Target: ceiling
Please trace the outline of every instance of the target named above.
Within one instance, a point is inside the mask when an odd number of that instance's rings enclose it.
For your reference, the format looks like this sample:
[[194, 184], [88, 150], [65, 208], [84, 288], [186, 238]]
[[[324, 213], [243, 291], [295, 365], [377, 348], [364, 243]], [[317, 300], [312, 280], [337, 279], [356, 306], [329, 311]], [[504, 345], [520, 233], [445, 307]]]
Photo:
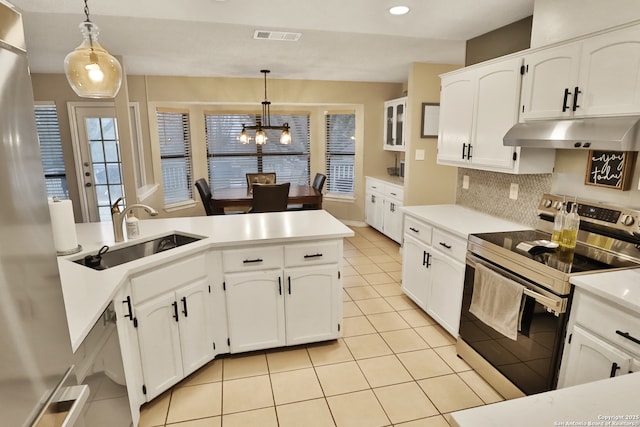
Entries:
[[[533, 13], [533, 0], [212, 0], [161, 1], [157, 0], [93, 0], [89, 2], [90, 18], [100, 29], [99, 41], [110, 53], [122, 57], [127, 73], [134, 75], [211, 76], [230, 77], [260, 77], [259, 69], [271, 69], [271, 78], [388, 82], [406, 82], [411, 62], [463, 64], [466, 40], [529, 16]], [[78, 25], [85, 19], [83, 0], [10, 0], [23, 14], [31, 71], [37, 73], [62, 73], [64, 56], [81, 42]], [[253, 39], [255, 30], [289, 31], [303, 33], [298, 42]], [[392, 16], [387, 11], [390, 6], [399, 3], [409, 6], [411, 12], [402, 16]]]

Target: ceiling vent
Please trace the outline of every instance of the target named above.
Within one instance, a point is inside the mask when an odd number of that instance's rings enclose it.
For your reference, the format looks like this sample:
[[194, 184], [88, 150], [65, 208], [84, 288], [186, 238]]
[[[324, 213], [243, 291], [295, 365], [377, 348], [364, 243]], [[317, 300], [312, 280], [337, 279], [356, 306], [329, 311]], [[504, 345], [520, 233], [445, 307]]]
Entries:
[[300, 33], [288, 32], [284, 32], [264, 30], [255, 30], [253, 39], [265, 40], [288, 41], [298, 41], [302, 34]]

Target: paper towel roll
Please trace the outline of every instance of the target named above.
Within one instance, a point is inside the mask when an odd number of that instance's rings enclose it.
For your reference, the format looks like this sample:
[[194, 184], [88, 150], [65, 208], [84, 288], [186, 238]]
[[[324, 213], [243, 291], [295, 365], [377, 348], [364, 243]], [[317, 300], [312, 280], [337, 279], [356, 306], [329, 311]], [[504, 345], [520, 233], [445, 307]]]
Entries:
[[72, 204], [71, 200], [63, 200], [55, 201], [49, 200], [49, 210], [51, 219], [54, 242], [57, 253], [67, 252], [75, 250], [78, 246], [76, 230]]

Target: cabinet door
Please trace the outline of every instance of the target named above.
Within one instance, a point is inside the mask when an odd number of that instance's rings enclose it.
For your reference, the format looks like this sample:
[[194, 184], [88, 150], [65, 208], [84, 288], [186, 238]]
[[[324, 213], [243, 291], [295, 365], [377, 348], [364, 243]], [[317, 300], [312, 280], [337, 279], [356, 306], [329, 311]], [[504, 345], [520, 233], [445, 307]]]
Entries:
[[563, 358], [564, 368], [564, 381], [561, 387], [567, 387], [629, 373], [632, 359], [630, 355], [603, 341], [576, 325], [573, 329], [570, 342], [564, 351], [569, 352], [567, 357]]
[[400, 244], [401, 242], [403, 231], [403, 215], [401, 211], [402, 204], [393, 199], [384, 199], [384, 211], [383, 218], [384, 234]]
[[365, 210], [366, 220], [367, 224], [378, 230], [382, 232], [383, 230], [384, 199], [381, 193], [371, 192], [366, 192], [366, 206]]
[[464, 165], [468, 162], [467, 157], [467, 148], [471, 141], [471, 136], [475, 87], [475, 69], [443, 78], [441, 84], [441, 100], [437, 159], [438, 163], [454, 165]]
[[446, 330], [454, 337], [457, 338], [459, 329], [465, 269], [465, 265], [435, 250], [432, 250], [432, 263], [431, 267], [432, 273], [432, 277], [426, 312], [430, 315]]
[[286, 340], [287, 345], [292, 345], [334, 339], [339, 336], [340, 311], [339, 307], [342, 302], [340, 298], [341, 293], [339, 288], [338, 269], [337, 265], [324, 265], [315, 267], [293, 268], [285, 270], [286, 284], [285, 294]]
[[[568, 45], [547, 49], [525, 56], [525, 62], [526, 72], [523, 80], [521, 120], [539, 119], [563, 117], [569, 117], [572, 113], [573, 93], [578, 80], [580, 48], [579, 42]], [[563, 104], [568, 107], [563, 113]], [[566, 102], [565, 101], [565, 91], [567, 91]]]
[[206, 280], [200, 280], [176, 290], [176, 299], [179, 311], [179, 326], [183, 371], [183, 375], [186, 376], [205, 364], [213, 358], [213, 341], [212, 326], [209, 310], [211, 294]]
[[388, 101], [384, 103], [385, 112], [384, 123], [384, 149], [395, 151], [404, 151], [405, 145], [405, 131], [406, 97]]
[[476, 96], [472, 137], [471, 164], [478, 168], [509, 172], [513, 170], [515, 160], [514, 154], [518, 148], [503, 145], [503, 137], [506, 133], [518, 120], [518, 113], [521, 83], [520, 69], [522, 62], [522, 58], [515, 58], [485, 66], [477, 69], [476, 80]]
[[243, 273], [234, 273], [225, 275], [225, 279], [227, 310], [230, 344], [230, 349], [232, 353], [242, 352], [281, 346], [285, 345], [284, 299], [282, 294], [284, 287], [281, 276], [282, 270], [265, 270]]
[[174, 292], [169, 292], [135, 306], [135, 313], [138, 320], [138, 340], [140, 348], [140, 355], [147, 401], [152, 399], [182, 379], [183, 375], [178, 322], [176, 318], [177, 304], [175, 300]]
[[431, 272], [429, 268], [432, 261], [428, 247], [411, 236], [405, 234], [403, 246], [402, 279], [402, 290], [408, 296], [419, 306], [424, 310], [426, 310], [431, 278]]
[[640, 28], [634, 27], [587, 39], [583, 43], [578, 86], [581, 92], [578, 97], [578, 107], [575, 116], [586, 116], [624, 114], [637, 114], [640, 110]]

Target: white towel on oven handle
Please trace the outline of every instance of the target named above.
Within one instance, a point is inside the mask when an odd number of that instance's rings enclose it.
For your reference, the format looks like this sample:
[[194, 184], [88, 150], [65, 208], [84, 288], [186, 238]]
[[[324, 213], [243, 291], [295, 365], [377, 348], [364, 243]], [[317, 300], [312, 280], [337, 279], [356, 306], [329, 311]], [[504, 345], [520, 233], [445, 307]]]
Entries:
[[469, 312], [496, 331], [513, 340], [517, 340], [518, 327], [524, 287], [517, 283], [478, 263], [475, 268], [473, 291]]

